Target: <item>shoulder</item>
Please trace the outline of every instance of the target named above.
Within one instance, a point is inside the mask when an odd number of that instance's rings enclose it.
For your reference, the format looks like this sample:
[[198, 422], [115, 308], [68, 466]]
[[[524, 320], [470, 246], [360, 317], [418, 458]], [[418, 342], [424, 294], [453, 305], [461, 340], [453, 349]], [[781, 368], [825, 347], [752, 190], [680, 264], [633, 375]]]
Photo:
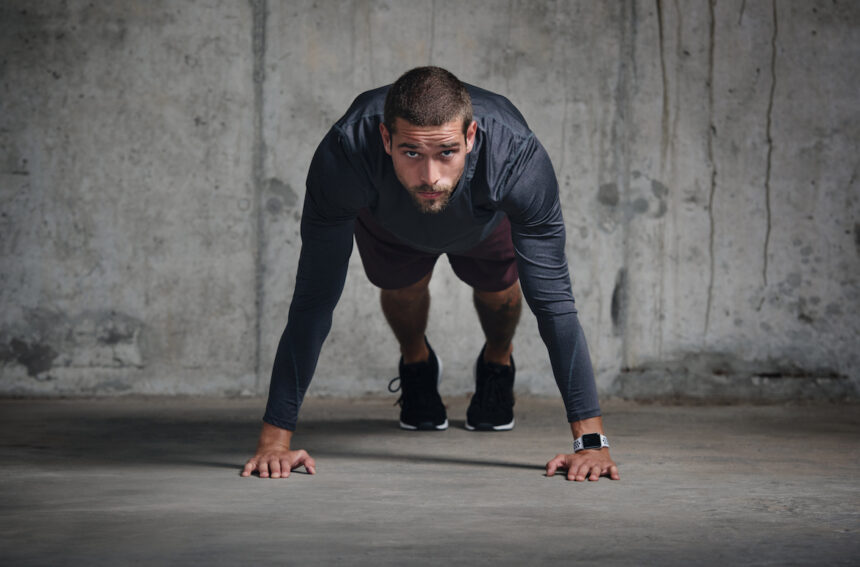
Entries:
[[328, 137], [333, 137], [344, 154], [355, 159], [359, 156], [375, 155], [382, 149], [379, 131], [379, 124], [383, 121], [384, 100], [390, 85], [377, 88], [361, 93], [354, 100], [342, 117], [333, 124]]
[[508, 135], [521, 138], [526, 138], [532, 135], [531, 131], [524, 117], [512, 102], [503, 95], [471, 85], [466, 85], [472, 99], [474, 119], [485, 129], [500, 129]]
[[384, 103], [385, 97], [390, 85], [387, 85], [363, 92], [355, 98], [345, 113], [334, 125], [336, 129], [348, 131], [366, 123], [373, 123], [377, 125], [382, 121], [384, 110]]
[[[534, 136], [522, 114], [511, 101], [502, 95], [467, 84], [472, 99], [474, 119], [478, 122], [479, 142], [482, 157], [492, 163], [488, 166], [491, 171], [504, 175], [514, 162], [518, 161], [523, 152], [530, 143], [534, 141]], [[501, 179], [493, 176], [492, 183], [498, 183]]]
[[338, 206], [348, 205], [354, 209], [366, 204], [384, 169], [384, 158], [386, 154], [382, 145], [379, 127], [382, 117], [385, 95], [389, 86], [385, 86], [362, 93], [356, 97], [344, 115], [334, 123], [318, 146], [311, 163], [307, 180], [308, 190], [317, 193], [325, 193], [327, 199]]

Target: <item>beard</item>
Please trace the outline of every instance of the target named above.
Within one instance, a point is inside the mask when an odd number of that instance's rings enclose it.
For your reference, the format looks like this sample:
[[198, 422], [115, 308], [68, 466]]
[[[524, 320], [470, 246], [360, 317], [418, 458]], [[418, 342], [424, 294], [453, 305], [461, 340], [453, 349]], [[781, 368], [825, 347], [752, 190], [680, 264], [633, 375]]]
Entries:
[[[412, 198], [416, 207], [421, 213], [430, 214], [437, 214], [442, 212], [447, 206], [454, 189], [453, 185], [421, 185], [407, 188], [407, 190]], [[431, 193], [436, 193], [435, 198], [427, 198], [422, 196]]]

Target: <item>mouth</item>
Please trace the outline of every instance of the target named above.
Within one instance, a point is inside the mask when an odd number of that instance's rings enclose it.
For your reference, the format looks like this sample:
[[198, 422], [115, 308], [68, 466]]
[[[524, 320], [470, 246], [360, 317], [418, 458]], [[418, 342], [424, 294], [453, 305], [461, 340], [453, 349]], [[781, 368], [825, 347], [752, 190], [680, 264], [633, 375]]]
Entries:
[[434, 200], [439, 198], [444, 195], [444, 192], [439, 191], [431, 192], [422, 192], [417, 193], [418, 197], [425, 200]]

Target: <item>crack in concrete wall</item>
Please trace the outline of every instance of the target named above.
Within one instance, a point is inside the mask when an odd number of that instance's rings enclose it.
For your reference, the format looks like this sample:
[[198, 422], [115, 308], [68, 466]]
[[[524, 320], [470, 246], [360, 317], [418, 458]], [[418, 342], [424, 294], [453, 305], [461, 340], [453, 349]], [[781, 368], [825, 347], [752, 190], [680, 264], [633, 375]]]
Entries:
[[[507, 7], [507, 21], [506, 38], [504, 50], [504, 60], [506, 63], [505, 68], [509, 68], [511, 63], [512, 53], [512, 36], [514, 12], [514, 0], [509, 0]], [[505, 83], [506, 91], [510, 93], [510, 74], [505, 72]]]
[[770, 63], [771, 81], [768, 98], [766, 125], [767, 152], [766, 161], [766, 170], [764, 186], [765, 190], [766, 228], [763, 249], [763, 258], [762, 277], [763, 285], [766, 289], [768, 282], [768, 270], [770, 241], [772, 226], [771, 191], [772, 158], [774, 147], [772, 133], [774, 99], [776, 90], [776, 68], [778, 25], [778, 17], [776, 0], [772, 0], [773, 28], [771, 39], [771, 59]]
[[434, 57], [436, 33], [435, 26], [436, 28], [436, 23], [437, 5], [436, 0], [432, 0], [431, 9], [431, 17], [429, 34], [430, 38], [428, 50], [428, 56], [427, 65], [434, 65]]
[[[630, 117], [630, 94], [632, 86], [630, 69], [634, 56], [632, 40], [632, 5], [621, 5], [618, 20], [620, 41], [618, 46], [619, 54], [616, 75], [616, 86], [614, 94], [614, 113], [611, 134], [612, 153], [613, 159], [612, 168], [622, 202], [629, 199], [630, 171], [629, 156], [629, 138], [628, 121]], [[621, 245], [622, 249], [621, 264], [612, 297], [613, 315], [613, 333], [621, 339], [621, 353], [622, 363], [625, 367], [630, 364], [630, 348], [627, 324], [626, 309], [619, 309], [619, 292], [623, 294], [627, 284], [626, 268], [630, 263], [629, 239], [629, 222], [623, 222], [621, 226]]]
[[262, 203], [264, 190], [265, 144], [263, 128], [265, 68], [267, 0], [251, 0], [252, 12], [253, 84], [253, 117], [254, 125], [252, 156], [254, 203], [256, 213], [255, 274], [255, 322], [254, 326], [256, 338], [254, 362], [255, 391], [260, 394], [263, 390], [262, 363], [262, 317], [265, 289], [264, 281], [265, 275], [265, 211]]
[[709, 231], [709, 275], [702, 341], [706, 342], [709, 329], [713, 300], [715, 269], [715, 223], [714, 206], [717, 184], [717, 167], [714, 152], [714, 139], [717, 135], [714, 120], [714, 78], [715, 32], [716, 19], [715, 10], [716, 0], [709, 0], [709, 29], [708, 52], [708, 110], [709, 114], [707, 148], [709, 163], [711, 169], [708, 205]]
[[669, 135], [669, 92], [667, 70], [666, 65], [664, 28], [662, 0], [656, 0], [657, 21], [658, 29], [658, 46], [662, 85], [661, 130], [661, 174], [664, 170], [667, 157], [670, 136]]

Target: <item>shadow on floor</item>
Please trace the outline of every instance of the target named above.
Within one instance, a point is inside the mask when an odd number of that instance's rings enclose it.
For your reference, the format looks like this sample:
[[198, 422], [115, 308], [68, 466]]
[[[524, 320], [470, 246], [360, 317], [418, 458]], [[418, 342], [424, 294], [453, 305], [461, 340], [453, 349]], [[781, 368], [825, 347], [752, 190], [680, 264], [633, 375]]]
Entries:
[[508, 468], [543, 471], [544, 467], [529, 463], [520, 463], [509, 461], [473, 458], [454, 457], [436, 454], [432, 455], [424, 454], [377, 451], [335, 451], [323, 449], [314, 450], [314, 457], [322, 457], [341, 458], [353, 460], [374, 460], [390, 462], [401, 462], [466, 466], [479, 467]]
[[[72, 420], [46, 420], [0, 434], [0, 452], [5, 458], [45, 465], [61, 460], [63, 466], [86, 465], [131, 465], [176, 464], [239, 470], [254, 453], [261, 422], [235, 419], [176, 420], [158, 417], [124, 416], [89, 416]], [[297, 439], [302, 445], [314, 446], [313, 456], [408, 463], [422, 463], [485, 467], [499, 467], [542, 470], [541, 466], [507, 461], [425, 454], [365, 450], [359, 448], [344, 450], [338, 447], [355, 445], [354, 442], [335, 442], [346, 437], [373, 437], [388, 442], [405, 434], [393, 419], [303, 420]], [[237, 455], [237, 459], [218, 459], [220, 455]], [[452, 423], [452, 427], [462, 427], [462, 424]], [[420, 432], [416, 435], [433, 435]]]

